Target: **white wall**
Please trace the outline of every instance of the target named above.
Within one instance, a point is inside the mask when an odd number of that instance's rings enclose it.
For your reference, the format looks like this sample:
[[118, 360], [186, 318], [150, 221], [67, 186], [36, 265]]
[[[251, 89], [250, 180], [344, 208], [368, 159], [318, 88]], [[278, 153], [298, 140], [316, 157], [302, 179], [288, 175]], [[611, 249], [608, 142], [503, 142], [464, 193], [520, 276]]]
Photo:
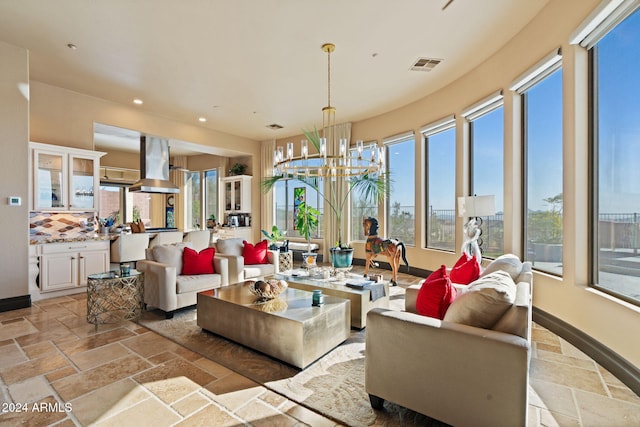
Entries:
[[[28, 54], [26, 50], [0, 42], [0, 148], [2, 152], [0, 159], [0, 226], [2, 241], [0, 248], [0, 299], [9, 298], [28, 295], [28, 265], [27, 261], [28, 245], [28, 182], [27, 178], [29, 125], [29, 106], [28, 93], [29, 87]], [[17, 207], [8, 205], [7, 198], [11, 196], [20, 196], [23, 204]]]

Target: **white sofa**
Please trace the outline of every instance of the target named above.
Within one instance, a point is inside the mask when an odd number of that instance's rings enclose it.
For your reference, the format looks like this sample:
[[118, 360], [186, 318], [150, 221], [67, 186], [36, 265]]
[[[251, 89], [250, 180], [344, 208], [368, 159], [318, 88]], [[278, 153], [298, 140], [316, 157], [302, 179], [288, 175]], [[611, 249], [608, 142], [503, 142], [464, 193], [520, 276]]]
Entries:
[[267, 253], [268, 264], [245, 264], [245, 260], [243, 256], [244, 243], [244, 239], [240, 238], [229, 238], [227, 239], [218, 239], [215, 243], [216, 253], [216, 257], [223, 257], [228, 260], [229, 276], [229, 280], [231, 284], [238, 283], [248, 279], [264, 278], [265, 276], [272, 275], [279, 272], [279, 255], [278, 251], [268, 250]]
[[144, 273], [144, 301], [147, 307], [155, 307], [164, 311], [166, 318], [172, 318], [175, 310], [197, 304], [197, 292], [218, 288], [229, 284], [228, 261], [225, 257], [214, 256], [214, 274], [182, 275], [182, 254], [185, 247], [191, 247], [191, 242], [167, 245], [158, 245], [148, 249], [146, 253], [146, 259], [137, 262], [137, 269]]
[[[508, 271], [516, 284], [515, 301], [490, 330], [419, 315], [415, 313], [416, 300], [420, 284], [407, 289], [405, 311], [393, 311], [385, 309], [374, 309], [368, 312], [366, 335], [365, 384], [373, 408], [380, 409], [385, 399], [446, 423], [460, 427], [469, 426], [523, 426], [527, 424], [529, 370], [531, 344], [531, 318], [532, 282], [531, 263], [525, 262], [518, 271]], [[482, 275], [499, 270], [490, 264]]]

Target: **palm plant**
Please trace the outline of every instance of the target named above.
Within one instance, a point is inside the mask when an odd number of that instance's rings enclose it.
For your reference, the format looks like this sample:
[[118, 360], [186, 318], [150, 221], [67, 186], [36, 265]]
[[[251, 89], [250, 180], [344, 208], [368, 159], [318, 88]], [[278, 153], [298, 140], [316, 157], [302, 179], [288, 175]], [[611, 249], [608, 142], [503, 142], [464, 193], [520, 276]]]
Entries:
[[[303, 183], [314, 189], [326, 202], [335, 218], [338, 225], [336, 247], [344, 248], [349, 246], [347, 243], [343, 242], [342, 217], [347, 202], [351, 193], [355, 193], [359, 194], [361, 200], [370, 203], [379, 203], [388, 195], [390, 187], [390, 181], [387, 173], [383, 172], [374, 174], [366, 173], [362, 175], [351, 177], [345, 180], [347, 184], [347, 189], [342, 196], [338, 190], [338, 185], [342, 185], [340, 180], [335, 181], [328, 179], [325, 182], [325, 187], [323, 192], [320, 188], [320, 180], [323, 178], [286, 174], [274, 175], [266, 178], [260, 183], [264, 192], [269, 192], [278, 181], [285, 179], [292, 179]], [[303, 131], [304, 135], [312, 144], [318, 153], [320, 149], [320, 138], [317, 128], [313, 132]]]
[[311, 234], [318, 228], [319, 222], [318, 217], [320, 213], [318, 210], [303, 202], [298, 206], [297, 215], [295, 219], [295, 227], [299, 232], [307, 241], [308, 245], [308, 249], [307, 253], [311, 253]]

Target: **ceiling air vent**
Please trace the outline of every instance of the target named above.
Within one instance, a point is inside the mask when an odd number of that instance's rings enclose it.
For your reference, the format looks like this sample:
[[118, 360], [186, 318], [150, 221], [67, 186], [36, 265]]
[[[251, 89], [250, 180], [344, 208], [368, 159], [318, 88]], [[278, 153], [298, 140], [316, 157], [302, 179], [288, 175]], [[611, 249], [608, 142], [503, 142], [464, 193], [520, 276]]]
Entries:
[[283, 128], [283, 126], [274, 123], [274, 124], [267, 125], [266, 127], [272, 130], [278, 130]]
[[436, 66], [442, 62], [442, 59], [430, 58], [418, 58], [412, 65], [409, 70], [416, 71], [425, 71], [427, 72], [432, 70]]

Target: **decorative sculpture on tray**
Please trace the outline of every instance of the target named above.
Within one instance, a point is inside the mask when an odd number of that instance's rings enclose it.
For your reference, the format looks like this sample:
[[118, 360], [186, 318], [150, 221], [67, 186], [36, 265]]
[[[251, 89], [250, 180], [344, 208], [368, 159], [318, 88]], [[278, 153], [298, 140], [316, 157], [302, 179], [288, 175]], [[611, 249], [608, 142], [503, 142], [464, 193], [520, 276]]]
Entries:
[[399, 269], [401, 256], [409, 272], [409, 264], [406, 257], [406, 248], [404, 243], [396, 239], [385, 239], [378, 237], [378, 222], [376, 218], [368, 217], [363, 219], [364, 234], [368, 236], [365, 246], [366, 258], [365, 269], [364, 273], [367, 277], [370, 266], [376, 266], [373, 260], [377, 255], [381, 254], [387, 256], [392, 269], [392, 276], [391, 285], [397, 286], [397, 274]]

